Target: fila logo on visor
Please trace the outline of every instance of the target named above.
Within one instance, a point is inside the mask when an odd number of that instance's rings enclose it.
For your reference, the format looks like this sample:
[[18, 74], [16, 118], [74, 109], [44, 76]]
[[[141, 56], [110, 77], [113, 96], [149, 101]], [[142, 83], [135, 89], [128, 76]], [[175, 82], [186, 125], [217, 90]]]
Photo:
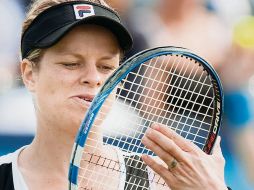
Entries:
[[77, 19], [81, 19], [91, 16], [95, 15], [94, 9], [92, 5], [84, 4], [80, 4], [76, 5], [73, 5], [76, 18]]

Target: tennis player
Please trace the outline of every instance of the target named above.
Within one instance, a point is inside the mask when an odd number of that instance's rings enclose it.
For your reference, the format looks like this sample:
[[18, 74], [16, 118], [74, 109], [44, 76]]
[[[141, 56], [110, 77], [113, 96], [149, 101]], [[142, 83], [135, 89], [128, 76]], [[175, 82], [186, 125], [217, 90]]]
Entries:
[[[42, 0], [38, 0], [33, 3], [24, 23], [21, 44], [21, 71], [25, 87], [32, 93], [37, 120], [37, 131], [33, 142], [29, 145], [21, 148], [15, 152], [0, 158], [0, 190], [7, 190], [62, 190], [68, 188], [68, 170], [72, 147], [78, 129], [88, 107], [105, 80], [117, 69], [123, 53], [132, 47], [132, 39], [129, 33], [121, 23], [116, 13], [102, 1]], [[143, 139], [143, 143], [160, 157], [164, 162], [160, 163], [154, 159], [144, 155], [142, 158], [149, 168], [159, 174], [170, 188], [174, 190], [181, 190], [185, 189], [192, 190], [227, 190], [224, 180], [224, 161], [218, 141], [212, 155], [206, 155], [194, 145], [163, 126], [154, 124]], [[117, 182], [106, 181], [107, 185], [111, 183], [111, 187], [106, 189], [131, 189], [126, 187], [126, 179], [120, 178]], [[114, 159], [120, 159], [115, 150], [108, 148], [100, 154], [110, 155]], [[87, 183], [83, 189], [91, 190], [104, 189], [105, 187]], [[139, 184], [132, 184], [132, 189], [156, 189], [156, 184], [149, 184], [142, 188], [137, 188]], [[169, 189], [167, 186], [162, 189]]]

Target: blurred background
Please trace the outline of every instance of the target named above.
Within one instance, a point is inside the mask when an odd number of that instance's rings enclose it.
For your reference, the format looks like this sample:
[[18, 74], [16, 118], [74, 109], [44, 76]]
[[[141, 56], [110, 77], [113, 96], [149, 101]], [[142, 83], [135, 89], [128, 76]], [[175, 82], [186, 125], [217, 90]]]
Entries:
[[[221, 132], [223, 153], [226, 160], [225, 178], [228, 185], [233, 189], [249, 190], [254, 189], [254, 124], [253, 120], [254, 90], [254, 0], [105, 0], [119, 12], [134, 38], [134, 47], [132, 51], [127, 53], [126, 58], [141, 50], [157, 46], [169, 45], [185, 47], [193, 51], [208, 61], [218, 73], [223, 83], [225, 95], [225, 113]], [[19, 70], [19, 56], [21, 25], [31, 0], [0, 0], [0, 103], [0, 156], [9, 153], [26, 144], [30, 143], [36, 130], [36, 122], [33, 107], [32, 97], [23, 86]]]

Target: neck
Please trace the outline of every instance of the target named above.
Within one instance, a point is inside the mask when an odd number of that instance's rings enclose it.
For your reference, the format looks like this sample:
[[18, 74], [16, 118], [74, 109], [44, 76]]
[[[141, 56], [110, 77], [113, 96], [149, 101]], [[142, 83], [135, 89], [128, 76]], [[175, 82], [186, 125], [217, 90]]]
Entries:
[[[52, 127], [53, 128], [48, 128], [38, 127], [37, 133], [33, 141], [30, 146], [23, 151], [19, 158], [20, 162], [25, 164], [23, 165], [27, 168], [30, 167], [36, 170], [43, 172], [43, 171], [47, 172], [50, 171], [55, 174], [60, 173], [65, 176], [67, 176], [72, 148], [75, 136], [71, 136], [66, 134], [66, 132], [60, 130], [56, 130]], [[25, 165], [29, 160], [29, 167]], [[49, 129], [53, 129], [53, 130], [48, 131]], [[47, 131], [45, 134], [45, 129]]]
[[[62, 127], [42, 125], [38, 125], [37, 133], [31, 145], [26, 148], [21, 154], [19, 158], [20, 163], [21, 167], [26, 168], [31, 168], [41, 172], [45, 171], [46, 172], [51, 171], [51, 175], [61, 175], [67, 179], [72, 150], [76, 134], [74, 133], [70, 134], [70, 131], [65, 131], [60, 128]], [[101, 133], [97, 133], [94, 136], [91, 132], [86, 143], [90, 145], [90, 146], [94, 148], [86, 148], [84, 152], [89, 152], [93, 154], [101, 150], [102, 144], [102, 137]], [[101, 144], [97, 142], [99, 141], [90, 140], [88, 139], [100, 139]]]

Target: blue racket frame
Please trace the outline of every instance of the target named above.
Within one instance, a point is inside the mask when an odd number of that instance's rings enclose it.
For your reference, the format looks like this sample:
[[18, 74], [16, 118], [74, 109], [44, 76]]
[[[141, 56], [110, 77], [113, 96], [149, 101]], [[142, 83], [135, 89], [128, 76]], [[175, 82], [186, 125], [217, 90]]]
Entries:
[[74, 190], [78, 190], [78, 176], [79, 166], [82, 157], [84, 146], [93, 123], [101, 107], [106, 99], [112, 91], [119, 83], [123, 79], [132, 71], [137, 67], [142, 64], [155, 57], [165, 55], [174, 55], [174, 54], [186, 56], [195, 60], [204, 67], [207, 72], [212, 78], [214, 88], [215, 100], [216, 104], [214, 105], [215, 111], [212, 123], [213, 129], [208, 135], [208, 139], [204, 147], [203, 151], [210, 155], [214, 144], [218, 135], [222, 120], [222, 115], [224, 107], [223, 104], [224, 100], [222, 84], [221, 83], [218, 75], [215, 70], [207, 61], [195, 54], [184, 48], [171, 46], [166, 46], [164, 47], [159, 47], [145, 50], [138, 53], [133, 56], [124, 62], [109, 78], [105, 83], [98, 94], [97, 94], [92, 103], [86, 114], [84, 119], [79, 129], [73, 148], [69, 171], [69, 189]]

